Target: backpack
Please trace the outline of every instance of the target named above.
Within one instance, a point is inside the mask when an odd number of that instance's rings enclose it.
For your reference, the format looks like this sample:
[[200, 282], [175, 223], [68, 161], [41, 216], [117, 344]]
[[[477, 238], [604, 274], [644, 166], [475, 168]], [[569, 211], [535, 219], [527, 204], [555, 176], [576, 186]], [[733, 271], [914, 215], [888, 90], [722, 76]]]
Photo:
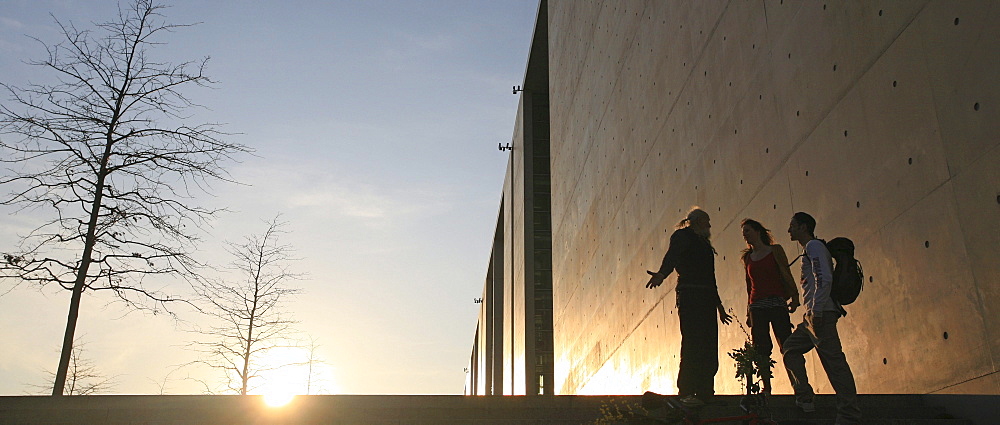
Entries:
[[854, 256], [855, 245], [850, 239], [843, 237], [838, 237], [824, 243], [834, 260], [833, 281], [831, 291], [831, 298], [841, 305], [847, 305], [853, 303], [858, 297], [863, 287], [864, 274], [861, 264]]

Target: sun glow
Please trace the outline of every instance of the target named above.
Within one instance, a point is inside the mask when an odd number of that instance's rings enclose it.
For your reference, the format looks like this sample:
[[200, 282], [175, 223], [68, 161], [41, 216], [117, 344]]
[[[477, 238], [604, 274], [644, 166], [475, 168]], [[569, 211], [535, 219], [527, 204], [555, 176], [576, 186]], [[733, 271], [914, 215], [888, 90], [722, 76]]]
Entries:
[[275, 407], [283, 406], [291, 402], [296, 395], [317, 394], [332, 394], [337, 392], [333, 382], [333, 368], [329, 365], [315, 359], [310, 365], [309, 358], [309, 349], [300, 347], [278, 347], [268, 351], [263, 358], [265, 369], [258, 374], [257, 387], [253, 392], [264, 396], [264, 401], [268, 406]]
[[265, 404], [271, 407], [281, 407], [291, 402], [294, 398], [296, 394], [290, 393], [274, 392], [272, 393], [268, 392], [263, 397]]

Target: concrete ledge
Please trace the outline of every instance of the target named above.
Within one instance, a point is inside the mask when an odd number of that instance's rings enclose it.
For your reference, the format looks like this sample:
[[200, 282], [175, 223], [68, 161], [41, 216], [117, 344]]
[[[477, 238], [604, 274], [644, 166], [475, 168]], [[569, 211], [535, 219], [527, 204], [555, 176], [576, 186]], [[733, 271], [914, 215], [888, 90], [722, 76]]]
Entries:
[[970, 420], [977, 425], [990, 425], [1000, 423], [1000, 396], [996, 395], [966, 395], [944, 394], [930, 394], [922, 396], [928, 406], [940, 407], [946, 410], [952, 415]]
[[599, 416], [600, 407], [614, 397], [595, 396], [523, 397], [411, 396], [338, 395], [326, 396], [298, 396], [285, 406], [275, 408], [267, 406], [261, 396], [175, 395], [162, 396], [142, 395], [121, 395], [117, 396], [83, 396], [54, 398], [42, 396], [0, 397], [0, 425], [27, 424], [219, 424], [300, 424], [323, 423], [352, 424], [536, 423], [541, 418], [557, 417], [555, 422], [547, 421], [543, 423], [584, 423]]
[[[41, 424], [173, 425], [230, 424], [446, 424], [512, 425], [517, 424], [587, 424], [603, 417], [602, 409], [619, 407], [624, 411], [641, 412], [641, 396], [605, 396], [479, 397], [473, 396], [347, 395], [298, 396], [285, 406], [276, 408], [268, 407], [261, 396], [177, 395], [116, 395], [112, 396], [84, 396], [53, 398], [44, 396], [0, 397], [0, 425]], [[861, 401], [867, 424], [897, 424], [912, 423], [945, 424], [989, 424], [999, 416], [1000, 396], [979, 396], [861, 395]], [[818, 412], [806, 414], [796, 409], [791, 395], [769, 397], [772, 416], [783, 423], [826, 424], [835, 416], [835, 399], [833, 395], [819, 395], [817, 401]], [[717, 404], [700, 410], [702, 418], [740, 415], [739, 396], [718, 396]], [[951, 420], [957, 417], [974, 421]], [[626, 420], [620, 423], [640, 423]]]

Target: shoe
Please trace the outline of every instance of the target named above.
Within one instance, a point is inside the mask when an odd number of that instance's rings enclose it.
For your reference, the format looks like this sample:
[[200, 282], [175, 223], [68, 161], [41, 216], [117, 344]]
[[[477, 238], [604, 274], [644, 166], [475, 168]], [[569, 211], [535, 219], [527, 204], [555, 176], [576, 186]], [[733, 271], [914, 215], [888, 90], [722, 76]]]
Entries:
[[810, 413], [815, 412], [816, 410], [815, 404], [813, 399], [806, 400], [802, 400], [796, 399], [795, 402], [796, 406], [797, 406], [803, 410], [803, 412]]
[[705, 403], [697, 397], [693, 395], [688, 395], [680, 398], [680, 402], [687, 407], [697, 407], [704, 406]]

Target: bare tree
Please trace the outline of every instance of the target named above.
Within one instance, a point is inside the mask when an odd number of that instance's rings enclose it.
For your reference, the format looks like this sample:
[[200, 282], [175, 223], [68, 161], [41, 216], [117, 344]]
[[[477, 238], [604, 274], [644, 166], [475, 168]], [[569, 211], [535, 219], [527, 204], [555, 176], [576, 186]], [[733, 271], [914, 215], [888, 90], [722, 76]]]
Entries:
[[196, 279], [199, 265], [191, 256], [199, 229], [218, 211], [193, 205], [192, 197], [207, 190], [209, 182], [229, 179], [222, 165], [249, 148], [225, 141], [217, 123], [190, 124], [189, 108], [198, 107], [180, 91], [186, 87], [211, 85], [212, 81], [203, 74], [208, 59], [172, 64], [154, 59], [149, 51], [161, 44], [160, 37], [187, 25], [164, 24], [161, 6], [149, 0], [137, 0], [119, 10], [118, 18], [85, 31], [56, 20], [65, 39], [53, 46], [40, 42], [48, 57], [31, 63], [53, 77], [50, 84], [30, 83], [24, 87], [0, 84], [10, 97], [0, 108], [0, 161], [9, 166], [0, 183], [12, 189], [9, 196], [0, 200], [0, 204], [48, 212], [50, 216], [0, 261], [0, 280], [59, 286], [72, 293], [61, 355], [52, 395], [62, 395], [73, 352], [72, 348], [83, 291], [109, 291], [131, 307], [170, 312], [166, 304], [179, 299], [148, 282], [156, 274]]
[[[111, 391], [116, 384], [116, 377], [106, 375], [97, 369], [96, 365], [84, 355], [86, 343], [76, 340], [72, 350], [66, 382], [63, 395], [91, 395]], [[52, 384], [30, 385], [41, 392], [48, 392]], [[51, 383], [57, 373], [46, 371]]]
[[[316, 338], [311, 335], [309, 336], [308, 357], [305, 363], [308, 367], [307, 381], [306, 386], [306, 394], [308, 395], [312, 394], [315, 373], [313, 368], [327, 363], [319, 357], [317, 351], [320, 346], [317, 341]], [[321, 385], [323, 381], [321, 377], [315, 384]], [[319, 391], [323, 391], [323, 387], [319, 387]]]
[[282, 306], [287, 297], [300, 293], [300, 289], [287, 286], [290, 282], [302, 278], [302, 274], [291, 271], [290, 264], [295, 260], [292, 247], [279, 241], [284, 223], [275, 217], [262, 234], [247, 236], [242, 243], [230, 243], [228, 251], [235, 257], [232, 268], [239, 276], [239, 282], [216, 281], [207, 283], [201, 287], [201, 298], [208, 306], [202, 310], [215, 318], [218, 325], [197, 331], [203, 339], [192, 343], [190, 347], [206, 356], [197, 362], [224, 371], [230, 389], [245, 396], [251, 388], [249, 383], [262, 372], [288, 365], [266, 364], [261, 360], [267, 352], [275, 348], [291, 346], [287, 344], [295, 321], [287, 318]]

